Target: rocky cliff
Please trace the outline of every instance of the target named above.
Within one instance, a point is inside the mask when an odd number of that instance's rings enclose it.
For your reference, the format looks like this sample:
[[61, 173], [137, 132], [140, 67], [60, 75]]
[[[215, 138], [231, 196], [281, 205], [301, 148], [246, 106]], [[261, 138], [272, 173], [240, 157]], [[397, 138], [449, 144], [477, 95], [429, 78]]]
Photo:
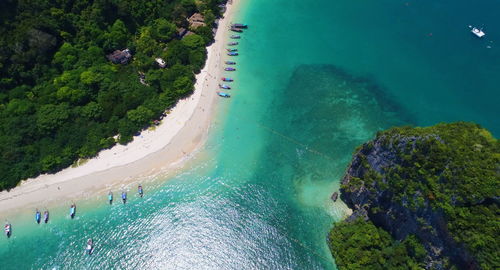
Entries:
[[[425, 128], [396, 128], [379, 133], [374, 140], [364, 144], [357, 149], [342, 181], [340, 197], [354, 212], [344, 223], [353, 223], [361, 219], [390, 234], [393, 242], [386, 245], [393, 246], [404, 241], [409, 237], [413, 237], [425, 248], [425, 256], [417, 260], [418, 268], [433, 269], [446, 269], [455, 267], [459, 269], [498, 269], [500, 263], [498, 247], [500, 242], [497, 238], [500, 233], [499, 209], [500, 175], [500, 143], [485, 130], [476, 125], [467, 123], [454, 123]], [[354, 269], [358, 267], [349, 267], [349, 260], [341, 244], [335, 243], [331, 245], [334, 256], [341, 258], [340, 269]], [[331, 242], [339, 241], [335, 237], [341, 238], [343, 232], [335, 232], [337, 227], [342, 228], [347, 227], [335, 226], [330, 237]], [[405, 252], [410, 257], [415, 256], [412, 251]]]

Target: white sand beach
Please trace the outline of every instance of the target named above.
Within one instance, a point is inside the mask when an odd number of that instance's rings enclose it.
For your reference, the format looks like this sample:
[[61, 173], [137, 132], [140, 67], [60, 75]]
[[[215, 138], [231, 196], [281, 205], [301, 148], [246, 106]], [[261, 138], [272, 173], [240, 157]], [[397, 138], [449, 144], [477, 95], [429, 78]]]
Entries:
[[206, 141], [218, 98], [216, 94], [216, 90], [222, 73], [223, 53], [227, 35], [227, 31], [236, 4], [228, 3], [225, 17], [220, 20], [214, 43], [208, 47], [208, 57], [204, 68], [196, 77], [195, 91], [190, 97], [180, 101], [177, 104], [155, 129], [144, 131], [127, 145], [117, 145], [110, 149], [101, 151], [98, 156], [77, 167], [65, 169], [55, 174], [42, 175], [36, 178], [23, 181], [19, 186], [9, 191], [0, 192], [0, 213], [36, 207], [38, 205], [48, 205], [63, 200], [76, 200], [94, 194], [103, 193], [112, 187], [120, 187], [142, 177], [180, 168]]

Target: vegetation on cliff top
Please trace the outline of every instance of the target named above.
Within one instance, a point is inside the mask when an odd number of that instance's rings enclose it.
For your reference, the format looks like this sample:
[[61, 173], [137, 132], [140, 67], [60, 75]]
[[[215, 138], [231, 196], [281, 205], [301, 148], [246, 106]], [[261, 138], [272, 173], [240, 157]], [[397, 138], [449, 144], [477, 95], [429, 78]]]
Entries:
[[384, 230], [375, 226], [371, 222], [358, 219], [351, 223], [343, 222], [336, 225], [335, 229], [330, 232], [329, 237], [329, 243], [337, 265], [341, 269], [371, 269], [375, 270], [394, 269], [399, 269], [403, 270], [412, 269], [422, 269], [423, 265], [422, 262], [426, 254], [424, 248], [414, 236], [409, 237], [402, 242], [394, 241], [390, 234]]
[[[361, 146], [355, 156], [362, 160], [363, 174], [360, 178], [354, 178], [342, 187], [343, 191], [357, 190], [361, 184], [372, 194], [385, 194], [391, 199], [385, 204], [398, 205], [414, 213], [418, 213], [426, 207], [437, 213], [443, 213], [446, 221], [446, 227], [455, 242], [463, 246], [473, 257], [479, 268], [486, 269], [497, 269], [500, 265], [500, 256], [498, 236], [500, 232], [499, 206], [500, 186], [500, 141], [496, 139], [486, 130], [472, 123], [452, 123], [423, 128], [400, 127], [377, 133], [376, 139]], [[330, 244], [332, 251], [338, 262], [340, 269], [378, 269], [390, 250], [404, 245], [408, 238], [401, 242], [387, 240], [390, 236], [381, 228], [376, 228], [372, 223], [373, 217], [386, 209], [376, 203], [367, 206], [368, 221], [342, 222], [335, 225], [330, 235]], [[395, 155], [391, 157], [392, 165], [375, 168], [367, 161], [366, 153], [370, 153], [375, 143]], [[403, 255], [408, 257], [407, 262], [420, 264], [423, 258], [415, 252], [408, 252]], [[432, 231], [436, 228], [426, 228], [425, 220], [421, 219], [420, 229]], [[358, 243], [352, 243], [353, 239], [359, 239]]]
[[[212, 27], [216, 17], [220, 15], [219, 3], [223, 0], [164, 0], [144, 1], [122, 0], [52, 0], [30, 1], [6, 0], [0, 3], [0, 190], [12, 188], [22, 179], [36, 176], [41, 173], [54, 172], [71, 165], [76, 159], [95, 156], [101, 149], [110, 147], [116, 142], [112, 137], [119, 134], [119, 143], [127, 143], [138, 132], [179, 100], [193, 91], [194, 73], [198, 73], [204, 64], [206, 56], [205, 46], [213, 40]], [[177, 32], [182, 28], [189, 29], [189, 24], [186, 19], [195, 12], [202, 12], [206, 24], [190, 30], [195, 32], [181, 39]], [[134, 57], [128, 65], [113, 64], [106, 59], [106, 55], [129, 47]], [[161, 70], [155, 62], [156, 56], [166, 60], [166, 68]], [[139, 82], [138, 71], [145, 74], [144, 84]]]

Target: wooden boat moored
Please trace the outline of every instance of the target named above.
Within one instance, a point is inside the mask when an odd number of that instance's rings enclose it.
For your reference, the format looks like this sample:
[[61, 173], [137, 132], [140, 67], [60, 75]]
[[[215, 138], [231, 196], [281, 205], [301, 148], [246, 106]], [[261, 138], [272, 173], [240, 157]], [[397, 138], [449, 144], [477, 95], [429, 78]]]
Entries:
[[233, 61], [225, 61], [225, 64], [230, 65], [234, 65], [237, 63]]
[[232, 82], [234, 80], [232, 78], [224, 77], [223, 76], [222, 81], [228, 82]]
[[219, 92], [218, 90], [217, 94], [221, 97], [228, 98], [230, 98], [230, 94], [222, 92]]
[[228, 52], [227, 55], [230, 56], [238, 56], [238, 53], [236, 52]]
[[234, 46], [240, 44], [237, 42], [230, 42], [226, 45], [230, 46]]
[[41, 214], [39, 210], [37, 209], [36, 208], [35, 219], [36, 223], [39, 224], [41, 220]]
[[44, 213], [44, 223], [48, 223], [49, 219], [49, 212], [47, 209]]
[[87, 241], [86, 252], [89, 256], [90, 255], [93, 253], [94, 245], [92, 238], [90, 238]]
[[233, 39], [239, 39], [242, 37], [239, 35], [231, 35], [230, 38]]
[[76, 214], [76, 204], [72, 204], [70, 208], [70, 216], [72, 220], [75, 216]]
[[227, 67], [223, 70], [228, 71], [235, 71], [236, 69], [231, 67]]
[[224, 84], [219, 84], [219, 86], [220, 88], [228, 90], [232, 88], [228, 85]]
[[5, 234], [9, 239], [10, 237], [12, 232], [11, 225], [11, 224], [7, 222], [4, 227], [4, 230]]
[[231, 27], [234, 28], [244, 29], [248, 28], [248, 25], [247, 24], [235, 23], [236, 24], [232, 24]]

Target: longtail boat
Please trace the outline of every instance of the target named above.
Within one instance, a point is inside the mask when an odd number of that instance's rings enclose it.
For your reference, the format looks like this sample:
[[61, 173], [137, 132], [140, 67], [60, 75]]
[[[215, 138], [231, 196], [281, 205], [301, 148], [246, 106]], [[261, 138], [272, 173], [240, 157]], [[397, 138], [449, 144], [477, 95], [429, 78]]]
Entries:
[[230, 98], [230, 94], [223, 92], [219, 92], [218, 90], [217, 94], [221, 97], [228, 98]]
[[235, 23], [236, 24], [232, 24], [231, 27], [234, 28], [244, 29], [248, 28], [248, 25], [247, 24]]

